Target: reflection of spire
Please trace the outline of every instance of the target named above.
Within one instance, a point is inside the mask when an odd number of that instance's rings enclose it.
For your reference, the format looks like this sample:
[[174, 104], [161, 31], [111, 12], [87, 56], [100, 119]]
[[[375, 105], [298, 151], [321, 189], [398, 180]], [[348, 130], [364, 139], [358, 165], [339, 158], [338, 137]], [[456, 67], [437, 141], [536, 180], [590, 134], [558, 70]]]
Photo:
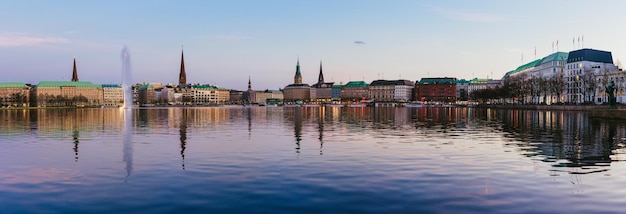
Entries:
[[73, 149], [75, 153], [75, 162], [77, 162], [79, 158], [78, 155], [78, 151], [79, 151], [78, 147], [79, 143], [79, 133], [78, 129], [75, 128], [73, 132], [73, 139], [74, 147]]
[[71, 81], [73, 82], [77, 82], [79, 81], [78, 79], [77, 70], [76, 63], [76, 59], [74, 56], [73, 68], [73, 72]]
[[248, 140], [252, 139], [251, 138], [251, 125], [252, 121], [251, 116], [251, 108], [246, 108], [247, 112], [248, 128]]
[[180, 128], [180, 144], [181, 150], [180, 152], [182, 160], [182, 169], [185, 170], [185, 164], [184, 162], [185, 158], [185, 154], [187, 135], [187, 112], [185, 108], [184, 110], [183, 108], [182, 113]]
[[318, 138], [320, 142], [320, 155], [323, 155], [323, 139], [324, 121], [324, 113], [325, 109], [324, 107], [320, 107], [319, 109], [318, 122], [318, 128], [319, 136]]
[[301, 147], [300, 148], [300, 143], [302, 139], [301, 137], [302, 133], [302, 114], [301, 109], [303, 108], [296, 108], [294, 112], [294, 133], [296, 140], [296, 153], [298, 153], [299, 155], [300, 151]]

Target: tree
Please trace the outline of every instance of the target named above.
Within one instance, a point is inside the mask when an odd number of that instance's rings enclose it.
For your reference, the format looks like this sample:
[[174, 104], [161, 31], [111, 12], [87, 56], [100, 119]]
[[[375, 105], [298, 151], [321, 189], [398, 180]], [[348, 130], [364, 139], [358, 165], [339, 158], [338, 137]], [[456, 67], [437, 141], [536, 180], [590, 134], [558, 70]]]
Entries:
[[589, 102], [593, 102], [593, 99], [595, 99], [595, 90], [598, 84], [598, 82], [595, 78], [594, 72], [586, 70], [582, 77], [582, 82], [583, 86], [582, 90], [584, 99], [586, 99], [585, 101]]

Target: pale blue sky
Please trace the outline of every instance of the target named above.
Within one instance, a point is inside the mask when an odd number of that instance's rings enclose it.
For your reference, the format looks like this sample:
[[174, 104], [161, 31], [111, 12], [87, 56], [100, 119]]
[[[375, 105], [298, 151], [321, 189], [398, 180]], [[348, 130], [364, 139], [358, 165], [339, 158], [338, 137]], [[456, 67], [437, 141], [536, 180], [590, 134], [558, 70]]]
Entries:
[[[152, 82], [177, 83], [180, 62], [181, 45], [184, 46], [187, 77], [189, 83], [210, 83], [222, 87], [242, 90], [246, 88], [248, 76], [252, 77], [253, 89], [277, 89], [293, 82], [296, 60], [299, 56], [304, 83], [314, 84], [317, 80], [320, 59], [323, 61], [325, 79], [337, 83], [358, 80], [372, 81], [379, 78], [418, 80], [423, 77], [498, 78], [522, 64], [534, 59], [535, 46], [538, 58], [552, 53], [552, 44], [558, 40], [560, 51], [569, 51], [583, 44], [572, 44], [572, 38], [584, 37], [584, 47], [611, 51], [615, 60], [626, 61], [626, 32], [622, 23], [626, 18], [626, 1], [369, 1], [365, 0], [267, 1], [262, 0], [184, 1], [0, 1], [0, 70], [3, 82], [16, 81], [36, 84], [44, 80], [70, 80], [73, 57], [76, 55], [80, 80], [98, 83], [121, 83], [120, 53], [124, 45], [128, 45], [132, 60], [134, 82]], [[366, 44], [355, 44], [361, 40]]]

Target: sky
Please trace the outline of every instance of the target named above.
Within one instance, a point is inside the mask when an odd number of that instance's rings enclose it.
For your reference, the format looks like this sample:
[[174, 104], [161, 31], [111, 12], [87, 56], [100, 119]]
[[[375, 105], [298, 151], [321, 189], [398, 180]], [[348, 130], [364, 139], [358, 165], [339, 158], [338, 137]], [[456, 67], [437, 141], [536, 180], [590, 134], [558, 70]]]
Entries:
[[304, 83], [313, 84], [317, 82], [321, 61], [325, 80], [337, 84], [362, 80], [369, 82], [379, 79], [406, 79], [414, 81], [427, 77], [455, 77], [460, 79], [487, 78], [499, 79], [506, 73], [523, 64], [546, 56], [558, 50], [566, 52], [576, 49], [587, 48], [611, 51], [615, 62], [626, 61], [626, 30], [622, 22], [626, 20], [626, 1], [584, 1], [580, 0], [524, 1], [477, 1], [325, 0], [306, 1], [278, 0], [163, 1], [159, 0], [108, 1], [0, 1], [0, 82], [21, 82], [35, 84], [41, 81], [70, 81], [72, 74], [73, 59], [76, 58], [79, 80], [97, 83], [122, 83], [120, 52], [124, 46], [128, 47], [131, 58], [133, 82], [177, 83], [180, 66], [181, 51], [184, 51], [187, 83], [210, 84], [229, 89], [246, 90], [249, 77], [255, 90], [280, 89], [293, 82], [298, 58]]

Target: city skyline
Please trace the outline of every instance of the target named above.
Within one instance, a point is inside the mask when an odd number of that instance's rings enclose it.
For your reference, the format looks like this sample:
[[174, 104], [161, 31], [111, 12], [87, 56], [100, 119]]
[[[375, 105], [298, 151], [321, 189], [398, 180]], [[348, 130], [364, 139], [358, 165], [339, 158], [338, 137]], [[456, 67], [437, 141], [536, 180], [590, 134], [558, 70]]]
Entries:
[[369, 82], [378, 79], [406, 79], [414, 81], [424, 77], [499, 78], [518, 66], [557, 51], [568, 52], [575, 49], [588, 48], [611, 51], [616, 62], [620, 62], [626, 52], [626, 46], [619, 36], [624, 32], [611, 20], [623, 20], [626, 15], [618, 10], [626, 3], [615, 1], [594, 3], [582, 1], [522, 2], [502, 2], [480, 1], [475, 2], [357, 1], [331, 1], [301, 2], [279, 1], [214, 1], [186, 3], [162, 1], [106, 2], [27, 1], [6, 3], [0, 11], [0, 17], [8, 21], [0, 32], [0, 67], [6, 80], [36, 84], [43, 80], [68, 81], [72, 78], [72, 60], [75, 56], [81, 81], [100, 83], [121, 83], [121, 65], [118, 52], [127, 44], [133, 58], [133, 82], [153, 82], [176, 83], [180, 70], [181, 45], [186, 53], [185, 67], [188, 83], [212, 84], [236, 90], [245, 90], [250, 77], [255, 89], [278, 89], [292, 83], [296, 59], [300, 61], [303, 83], [317, 83], [319, 62], [323, 60], [326, 81], [337, 83], [362, 80]]

